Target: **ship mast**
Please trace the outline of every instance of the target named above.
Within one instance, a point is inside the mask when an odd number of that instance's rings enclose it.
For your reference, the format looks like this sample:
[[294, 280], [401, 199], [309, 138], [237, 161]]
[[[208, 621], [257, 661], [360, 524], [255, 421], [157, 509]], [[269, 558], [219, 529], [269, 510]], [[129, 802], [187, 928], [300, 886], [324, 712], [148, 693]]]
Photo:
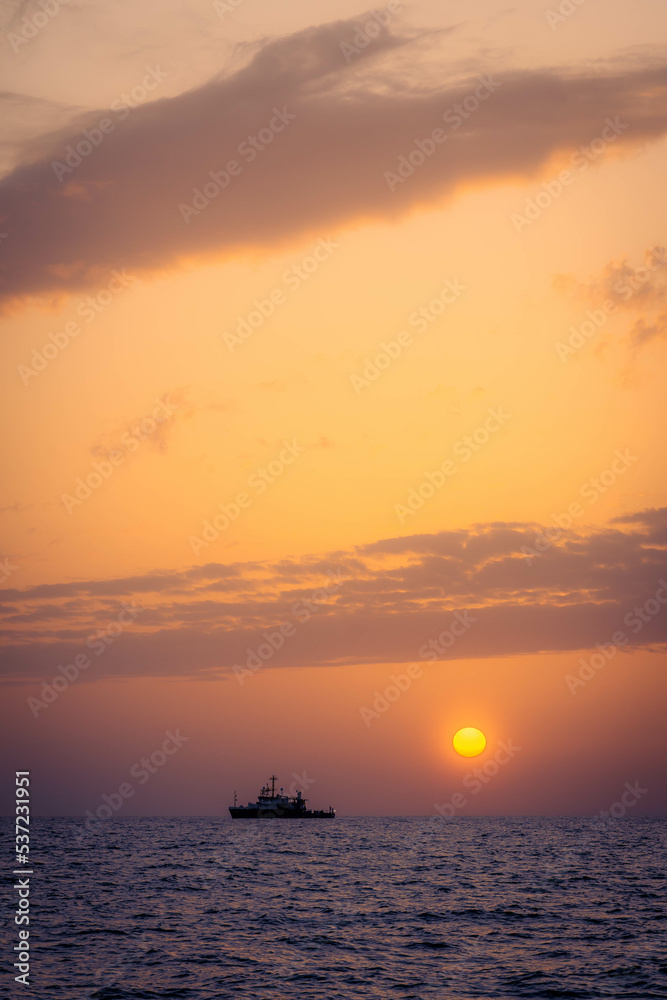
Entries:
[[274, 775], [272, 775], [271, 778], [272, 784], [271, 788], [271, 792], [272, 798], [275, 797], [275, 782], [278, 778]]

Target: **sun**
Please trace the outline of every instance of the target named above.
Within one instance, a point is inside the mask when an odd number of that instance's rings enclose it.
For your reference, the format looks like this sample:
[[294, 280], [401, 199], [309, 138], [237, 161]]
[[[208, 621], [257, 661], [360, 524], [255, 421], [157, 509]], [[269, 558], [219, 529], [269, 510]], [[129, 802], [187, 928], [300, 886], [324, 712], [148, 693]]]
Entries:
[[467, 727], [459, 730], [453, 737], [453, 746], [457, 753], [465, 757], [472, 757], [477, 756], [482, 753], [486, 745], [486, 739], [483, 733], [479, 729], [471, 727]]

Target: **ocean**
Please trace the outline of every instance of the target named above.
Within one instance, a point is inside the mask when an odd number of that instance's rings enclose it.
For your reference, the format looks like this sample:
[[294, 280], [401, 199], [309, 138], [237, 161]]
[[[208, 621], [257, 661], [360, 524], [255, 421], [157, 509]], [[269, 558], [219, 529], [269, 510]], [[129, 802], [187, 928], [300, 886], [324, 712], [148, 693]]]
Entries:
[[36, 819], [31, 826], [30, 987], [12, 982], [13, 923], [1, 957], [3, 983], [12, 987], [7, 995], [54, 1000], [194, 1000], [202, 998], [290, 998], [330, 1000], [341, 998], [489, 999], [560, 998], [644, 1000], [667, 997], [667, 975], [664, 853], [666, 820], [644, 818], [610, 821], [570, 818], [395, 818], [320, 820], [237, 820], [209, 818], [112, 818], [86, 834], [80, 818]]

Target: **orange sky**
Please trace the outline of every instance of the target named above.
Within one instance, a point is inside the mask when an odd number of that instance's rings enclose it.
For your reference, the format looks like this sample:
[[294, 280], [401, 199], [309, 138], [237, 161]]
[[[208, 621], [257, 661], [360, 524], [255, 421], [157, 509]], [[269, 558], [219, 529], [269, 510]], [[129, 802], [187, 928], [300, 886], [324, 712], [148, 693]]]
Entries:
[[[667, 616], [657, 595], [667, 577], [663, 412], [667, 287], [663, 188], [667, 155], [667, 76], [657, 56], [667, 25], [663, 4], [583, 4], [560, 22], [548, 17], [549, 4], [514, 11], [492, 3], [392, 5], [377, 22], [355, 3], [283, 4], [246, 0], [228, 13], [200, 1], [166, 5], [159, 18], [129, 4], [65, 7], [32, 33], [39, 6], [17, 2], [2, 27], [8, 52], [1, 71], [8, 126], [0, 182], [0, 295], [5, 423], [0, 554], [7, 748], [18, 769], [32, 767], [44, 814], [85, 813], [121, 784], [133, 764], [179, 728], [190, 739], [123, 809], [137, 814], [224, 813], [235, 788], [245, 802], [274, 769], [287, 786], [307, 772], [310, 799], [346, 814], [428, 814], [456, 793], [470, 768], [493, 760], [502, 740], [522, 746], [460, 813], [598, 813], [636, 779], [648, 788], [636, 812], [663, 812], [665, 787], [658, 769]], [[450, 736], [466, 724], [485, 730], [488, 750], [473, 764], [454, 756]], [[476, 621], [433, 661], [419, 653], [465, 612]], [[420, 674], [382, 711], [384, 694], [413, 662]], [[600, 643], [610, 653], [588, 680], [579, 676]], [[284, 641], [263, 660], [257, 651], [282, 625]], [[42, 686], [70, 672], [51, 705]]]

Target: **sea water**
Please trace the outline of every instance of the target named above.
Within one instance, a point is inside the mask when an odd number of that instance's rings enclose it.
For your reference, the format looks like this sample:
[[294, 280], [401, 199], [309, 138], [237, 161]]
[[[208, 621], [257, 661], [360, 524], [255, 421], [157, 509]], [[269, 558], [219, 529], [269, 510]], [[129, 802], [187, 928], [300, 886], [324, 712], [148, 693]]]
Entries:
[[60, 1000], [197, 1000], [201, 998], [443, 998], [560, 998], [645, 1000], [667, 996], [664, 848], [665, 820], [640, 818], [614, 821], [568, 818], [341, 818], [333, 820], [231, 820], [224, 818], [114, 818], [87, 832], [79, 818], [35, 819], [31, 831], [31, 986], [15, 985], [11, 968], [15, 929], [10, 923], [1, 957], [3, 995]]

